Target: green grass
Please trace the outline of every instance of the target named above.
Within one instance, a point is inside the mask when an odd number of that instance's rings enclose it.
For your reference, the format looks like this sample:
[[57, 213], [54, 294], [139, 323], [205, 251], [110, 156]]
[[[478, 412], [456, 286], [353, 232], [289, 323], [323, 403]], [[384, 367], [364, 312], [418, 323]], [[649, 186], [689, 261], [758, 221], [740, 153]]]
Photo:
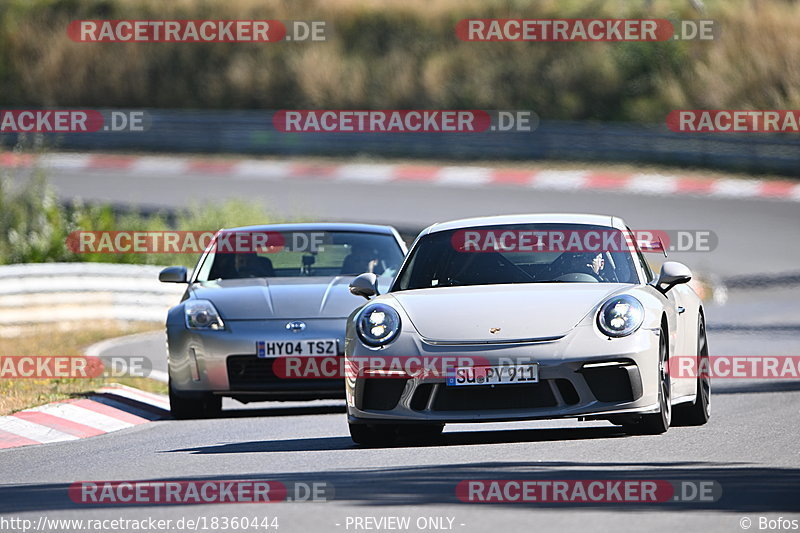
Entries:
[[109, 205], [90, 205], [75, 204], [67, 207], [58, 202], [56, 195], [42, 171], [34, 171], [33, 176], [21, 187], [12, 187], [10, 180], [4, 179], [0, 171], [0, 264], [48, 262], [100, 262], [194, 266], [199, 254], [89, 253], [75, 253], [67, 244], [67, 236], [74, 231], [159, 231], [168, 230], [191, 231], [214, 231], [226, 227], [283, 222], [268, 212], [261, 203], [244, 200], [228, 200], [218, 203], [198, 203], [178, 212], [171, 219], [166, 213], [144, 214], [138, 211], [118, 213]]

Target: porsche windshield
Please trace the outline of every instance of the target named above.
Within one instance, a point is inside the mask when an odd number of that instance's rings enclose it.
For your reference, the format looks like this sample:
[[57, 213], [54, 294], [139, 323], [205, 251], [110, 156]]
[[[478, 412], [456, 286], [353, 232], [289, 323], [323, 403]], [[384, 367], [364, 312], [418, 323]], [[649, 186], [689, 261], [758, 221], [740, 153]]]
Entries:
[[288, 231], [276, 232], [267, 230], [250, 232], [232, 231], [218, 238], [215, 244], [200, 266], [197, 281], [246, 278], [356, 275], [366, 272], [372, 272], [380, 276], [393, 276], [403, 261], [403, 253], [393, 235], [362, 232], [328, 231]]
[[398, 276], [393, 290], [404, 290], [448, 286], [530, 283], [584, 282], [591, 283], [639, 283], [631, 252], [633, 248], [625, 233], [613, 228], [580, 224], [519, 224], [512, 225], [477, 227], [431, 233], [421, 238], [412, 251], [407, 263]]

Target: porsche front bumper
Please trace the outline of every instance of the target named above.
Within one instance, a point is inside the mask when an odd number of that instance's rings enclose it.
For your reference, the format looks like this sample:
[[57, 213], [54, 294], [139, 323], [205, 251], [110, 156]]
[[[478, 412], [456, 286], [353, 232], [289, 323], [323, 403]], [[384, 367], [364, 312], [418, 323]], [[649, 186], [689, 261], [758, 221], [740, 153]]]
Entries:
[[[430, 343], [418, 338], [397, 343], [379, 352], [381, 358], [407, 357], [412, 349], [416, 357], [472, 357], [489, 365], [527, 363], [538, 365], [538, 383], [456, 386], [449, 385], [442, 371], [433, 377], [421, 375], [359, 376], [346, 379], [348, 417], [351, 423], [446, 423], [571, 418], [601, 418], [617, 415], [658, 412], [658, 330], [641, 329], [629, 337], [610, 339], [596, 334], [589, 328], [578, 327], [560, 339], [538, 342], [471, 345], [445, 345]], [[375, 357], [376, 351], [357, 346], [347, 357]]]

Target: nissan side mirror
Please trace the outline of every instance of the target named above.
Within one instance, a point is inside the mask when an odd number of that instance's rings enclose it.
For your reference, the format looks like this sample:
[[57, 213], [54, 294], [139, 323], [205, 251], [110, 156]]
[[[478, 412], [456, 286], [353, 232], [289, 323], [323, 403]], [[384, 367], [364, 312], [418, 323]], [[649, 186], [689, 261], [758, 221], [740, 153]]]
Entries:
[[187, 268], [183, 266], [173, 266], [162, 269], [159, 275], [159, 281], [169, 283], [187, 283]]

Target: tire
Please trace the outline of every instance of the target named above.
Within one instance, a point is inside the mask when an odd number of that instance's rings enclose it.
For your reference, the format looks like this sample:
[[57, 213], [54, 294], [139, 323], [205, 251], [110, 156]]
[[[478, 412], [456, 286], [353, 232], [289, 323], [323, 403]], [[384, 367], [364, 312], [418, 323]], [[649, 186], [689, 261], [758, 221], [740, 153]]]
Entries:
[[694, 403], [677, 406], [675, 408], [673, 424], [677, 426], [698, 426], [706, 424], [710, 418], [711, 398], [711, 385], [707, 370], [708, 368], [708, 352], [707, 339], [704, 321], [700, 316], [698, 330], [698, 361], [697, 394]]
[[668, 430], [671, 424], [672, 416], [671, 393], [671, 382], [669, 374], [669, 356], [666, 332], [662, 327], [659, 337], [659, 410], [657, 413], [642, 415], [639, 421], [625, 426], [626, 432], [633, 434], [652, 435], [663, 434]]
[[367, 447], [381, 447], [388, 446], [394, 443], [398, 436], [398, 429], [396, 425], [382, 424], [373, 426], [368, 424], [348, 423], [351, 439], [357, 444]]
[[217, 416], [221, 413], [221, 409], [222, 397], [207, 393], [187, 395], [181, 393], [173, 388], [170, 381], [169, 388], [170, 411], [173, 417], [178, 420], [211, 418]]

